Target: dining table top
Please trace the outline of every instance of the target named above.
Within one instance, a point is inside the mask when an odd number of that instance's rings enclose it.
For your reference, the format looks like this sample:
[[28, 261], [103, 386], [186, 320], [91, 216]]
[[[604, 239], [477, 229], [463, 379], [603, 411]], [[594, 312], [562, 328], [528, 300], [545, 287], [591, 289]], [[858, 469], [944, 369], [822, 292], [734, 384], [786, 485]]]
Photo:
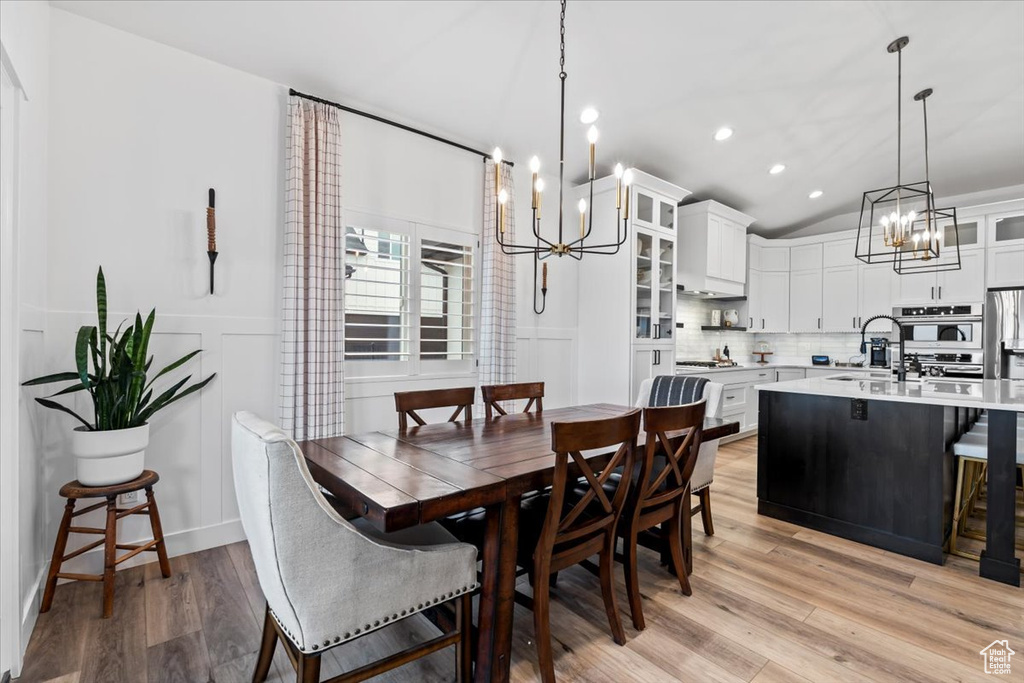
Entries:
[[[354, 515], [361, 516], [381, 530], [387, 532], [433, 521], [465, 510], [498, 504], [508, 497], [549, 486], [556, 458], [551, 448], [551, 424], [613, 417], [631, 411], [632, 407], [601, 403], [502, 416], [491, 420], [479, 419], [414, 426], [402, 431], [395, 429], [304, 441], [300, 445], [314, 480], [338, 499]], [[705, 418], [702, 438], [707, 441], [738, 433], [739, 423], [718, 418]], [[610, 457], [610, 453], [584, 453], [590, 462]]]

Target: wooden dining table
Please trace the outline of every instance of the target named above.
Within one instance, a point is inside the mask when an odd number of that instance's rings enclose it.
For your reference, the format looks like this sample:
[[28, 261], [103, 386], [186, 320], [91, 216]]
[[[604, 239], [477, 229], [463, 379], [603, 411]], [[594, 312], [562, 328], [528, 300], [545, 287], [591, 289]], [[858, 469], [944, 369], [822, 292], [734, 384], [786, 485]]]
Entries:
[[[332, 494], [355, 516], [362, 516], [384, 533], [435, 521], [460, 512], [481, 508], [485, 511], [475, 682], [508, 682], [513, 621], [519, 505], [523, 494], [549, 486], [556, 458], [551, 448], [551, 423], [608, 418], [630, 411], [630, 407], [608, 404], [594, 404], [527, 413], [512, 414], [488, 421], [481, 419], [416, 426], [403, 431], [381, 431], [300, 442], [310, 471], [316, 482]], [[740, 425], [736, 422], [707, 417], [702, 438], [707, 441], [737, 433]], [[611, 452], [584, 453], [588, 461], [598, 467], [612, 456]], [[687, 564], [691, 557], [688, 518], [684, 524]]]

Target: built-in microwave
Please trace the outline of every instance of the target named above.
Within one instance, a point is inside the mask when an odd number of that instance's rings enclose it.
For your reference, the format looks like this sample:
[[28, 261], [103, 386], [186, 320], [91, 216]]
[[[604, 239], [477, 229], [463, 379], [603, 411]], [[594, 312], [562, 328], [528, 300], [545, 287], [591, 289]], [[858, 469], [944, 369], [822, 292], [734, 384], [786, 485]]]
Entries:
[[[964, 349], [983, 349], [983, 320], [981, 303], [969, 305], [898, 307], [894, 308], [893, 315], [902, 325], [907, 350]], [[893, 334], [895, 339], [899, 337], [899, 329], [894, 326]]]

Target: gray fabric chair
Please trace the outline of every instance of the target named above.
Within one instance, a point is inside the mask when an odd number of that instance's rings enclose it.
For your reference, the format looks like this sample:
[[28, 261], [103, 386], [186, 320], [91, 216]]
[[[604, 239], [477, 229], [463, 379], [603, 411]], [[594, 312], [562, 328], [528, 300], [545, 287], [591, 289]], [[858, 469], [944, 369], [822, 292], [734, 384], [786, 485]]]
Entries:
[[240, 411], [232, 417], [232, 454], [235, 486], [242, 524], [247, 536], [259, 582], [268, 603], [262, 645], [253, 681], [265, 681], [279, 636], [287, 648], [302, 683], [319, 681], [320, 656], [324, 651], [429, 608], [454, 600], [456, 626], [450, 632], [393, 656], [349, 673], [345, 680], [360, 681], [399, 666], [412, 656], [422, 656], [453, 644], [456, 648], [458, 681], [470, 679], [471, 594], [477, 588], [475, 547], [459, 542], [435, 523], [388, 535], [377, 531], [361, 520], [347, 522], [327, 502], [312, 479], [298, 445], [275, 426], [253, 414]]
[[[697, 462], [691, 477], [691, 493], [698, 497], [700, 502], [693, 512], [700, 511], [705, 534], [714, 535], [710, 501], [710, 486], [713, 482], [715, 464], [720, 440], [710, 441], [703, 441], [700, 446]], [[703, 397], [706, 402], [706, 417], [717, 418], [722, 417], [723, 399], [723, 384], [708, 381], [705, 386]], [[648, 378], [641, 383], [635, 407], [644, 408], [648, 407], [654, 378]]]

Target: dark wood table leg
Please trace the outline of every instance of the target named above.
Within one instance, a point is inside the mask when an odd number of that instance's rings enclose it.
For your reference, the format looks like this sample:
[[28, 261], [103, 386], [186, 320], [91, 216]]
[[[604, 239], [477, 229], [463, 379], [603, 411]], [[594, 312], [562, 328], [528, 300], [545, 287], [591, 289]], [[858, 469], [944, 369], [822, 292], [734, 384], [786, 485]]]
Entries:
[[1015, 533], [1016, 443], [1017, 419], [1015, 412], [989, 410], [987, 507], [986, 514], [986, 547], [981, 554], [979, 572], [980, 576], [1020, 587], [1020, 560], [1014, 556]]
[[501, 504], [487, 508], [484, 545], [482, 562], [483, 578], [479, 607], [477, 659], [475, 664], [474, 681], [478, 683], [504, 683], [509, 681], [514, 603], [518, 522], [520, 496], [513, 496]]

